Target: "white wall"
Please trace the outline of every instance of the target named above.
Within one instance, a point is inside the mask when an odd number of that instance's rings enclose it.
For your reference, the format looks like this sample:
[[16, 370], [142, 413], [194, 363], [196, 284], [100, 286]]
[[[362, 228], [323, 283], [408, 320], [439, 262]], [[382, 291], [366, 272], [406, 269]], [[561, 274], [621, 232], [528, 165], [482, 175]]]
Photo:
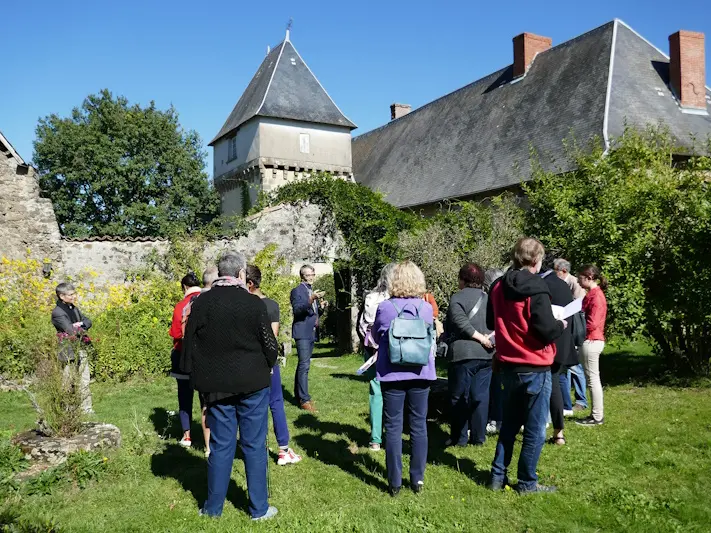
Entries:
[[214, 146], [213, 161], [213, 176], [216, 178], [223, 174], [240, 166], [247, 162], [259, 157], [259, 119], [253, 119], [242, 125], [237, 131], [237, 158], [228, 162], [228, 137], [221, 138]]
[[[316, 166], [320, 164], [347, 167], [352, 167], [351, 154], [351, 134], [348, 128], [327, 125], [313, 124], [287, 120], [261, 117], [259, 121], [259, 157], [280, 159], [303, 163], [305, 167]], [[300, 153], [300, 137], [301, 133], [309, 135], [309, 153]]]

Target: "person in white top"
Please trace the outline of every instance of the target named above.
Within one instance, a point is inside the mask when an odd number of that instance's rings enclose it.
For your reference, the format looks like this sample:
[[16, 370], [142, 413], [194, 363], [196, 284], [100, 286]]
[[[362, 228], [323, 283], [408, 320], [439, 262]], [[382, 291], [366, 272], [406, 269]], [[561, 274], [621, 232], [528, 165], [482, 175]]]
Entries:
[[[378, 347], [371, 334], [371, 328], [375, 320], [377, 310], [380, 303], [390, 298], [389, 292], [392, 276], [396, 263], [389, 263], [382, 269], [379, 280], [375, 288], [365, 296], [364, 307], [358, 327], [363, 339], [366, 360], [376, 354]], [[371, 436], [369, 447], [370, 451], [380, 451], [382, 442], [383, 401], [379, 382], [375, 376], [375, 363], [365, 372], [369, 379], [369, 400], [371, 431]]]

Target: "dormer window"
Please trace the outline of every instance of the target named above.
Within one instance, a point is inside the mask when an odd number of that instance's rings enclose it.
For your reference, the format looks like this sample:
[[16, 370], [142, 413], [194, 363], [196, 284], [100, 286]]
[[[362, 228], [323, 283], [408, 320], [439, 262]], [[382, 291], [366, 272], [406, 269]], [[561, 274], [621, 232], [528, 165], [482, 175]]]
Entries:
[[228, 141], [228, 161], [231, 161], [237, 158], [238, 154], [237, 153], [237, 138], [236, 134], [228, 138], [227, 143]]

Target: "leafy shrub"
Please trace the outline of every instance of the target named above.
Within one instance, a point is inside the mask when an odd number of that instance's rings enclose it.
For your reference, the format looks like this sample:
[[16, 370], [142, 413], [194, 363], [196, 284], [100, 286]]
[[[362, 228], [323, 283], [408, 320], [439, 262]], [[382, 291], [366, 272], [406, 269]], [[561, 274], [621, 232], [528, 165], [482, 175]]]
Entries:
[[334, 339], [338, 336], [337, 319], [337, 304], [335, 284], [333, 274], [325, 274], [316, 278], [313, 284], [314, 290], [320, 290], [324, 292], [324, 299], [328, 302], [328, 306], [319, 320], [319, 332], [322, 340], [326, 338]]
[[54, 350], [45, 353], [38, 362], [36, 370], [37, 379], [35, 384], [36, 392], [36, 400], [40, 409], [41, 423], [44, 432], [63, 437], [72, 436], [78, 432], [83, 422], [82, 399], [78, 358], [73, 362], [65, 365], [59, 361]]
[[297, 286], [300, 281], [298, 277], [290, 274], [288, 264], [285, 258], [277, 254], [277, 248], [276, 244], [271, 243], [255, 255], [251, 262], [259, 268], [262, 274], [261, 290], [264, 294], [278, 303], [280, 308], [280, 317], [279, 340], [285, 342], [291, 340], [291, 329], [293, 318], [290, 301], [291, 290]]
[[509, 263], [511, 249], [523, 231], [523, 210], [519, 207], [515, 197], [510, 194], [491, 199], [490, 204], [474, 202], [458, 202], [450, 205], [449, 210], [430, 219], [427, 224], [402, 232], [399, 237], [399, 255], [415, 262], [423, 270], [429, 288], [433, 293], [442, 313], [446, 313], [449, 299], [457, 289], [458, 271], [464, 263], [470, 261], [478, 263], [484, 268], [501, 268]]
[[0, 509], [0, 532], [5, 533], [61, 533], [62, 530], [54, 520], [40, 517], [26, 518], [20, 516], [20, 512], [15, 507], [7, 506]]
[[[609, 280], [610, 286], [606, 294], [609, 306], [608, 334], [634, 336], [645, 334], [655, 340], [658, 349], [675, 368], [709, 373], [711, 348], [706, 339], [711, 328], [711, 269], [706, 256], [711, 246], [711, 189], [709, 185], [711, 157], [702, 154], [681, 162], [673, 156], [679, 152], [670, 134], [664, 128], [649, 128], [644, 132], [628, 129], [607, 154], [600, 145], [589, 151], [582, 151], [573, 146], [569, 155], [577, 169], [563, 177], [538, 168], [531, 183], [525, 186], [531, 206], [526, 218], [529, 231], [539, 236], [550, 251], [568, 258], [576, 265], [595, 262]], [[711, 140], [705, 150], [711, 155]]]

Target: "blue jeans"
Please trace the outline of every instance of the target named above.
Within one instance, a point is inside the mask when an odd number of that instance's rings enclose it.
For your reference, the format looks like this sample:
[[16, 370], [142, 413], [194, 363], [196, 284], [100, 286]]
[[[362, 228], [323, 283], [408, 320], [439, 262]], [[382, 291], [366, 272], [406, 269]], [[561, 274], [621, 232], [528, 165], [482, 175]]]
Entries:
[[411, 450], [410, 471], [410, 481], [413, 485], [420, 481], [424, 481], [424, 474], [427, 458], [428, 440], [426, 422], [430, 382], [423, 380], [409, 380], [396, 382], [380, 382], [384, 407], [383, 411], [384, 419], [387, 476], [389, 486], [397, 488], [402, 485], [402, 437], [406, 405], [409, 417]]
[[176, 379], [177, 383], [178, 395], [179, 415], [181, 426], [183, 432], [190, 431], [191, 427], [191, 423], [193, 402], [194, 392], [189, 379]]
[[310, 367], [310, 361], [314, 347], [314, 339], [295, 339], [298, 358], [298, 362], [295, 375], [294, 395], [297, 401], [302, 404], [311, 400], [308, 390], [308, 375]]
[[569, 368], [569, 372], [561, 372], [559, 376], [560, 384], [563, 397], [564, 410], [572, 410], [573, 406], [570, 394], [571, 387], [570, 380], [572, 374], [572, 379], [575, 392], [575, 396], [576, 404], [580, 405], [584, 408], [588, 407], [586, 392], [587, 385], [584, 370], [581, 364], [579, 364]]
[[486, 439], [486, 427], [488, 414], [492, 364], [491, 360], [480, 360], [475, 359], [449, 363], [449, 388], [451, 403], [451, 432], [450, 437], [453, 443], [459, 445], [466, 445], [468, 441], [474, 444], [483, 444]]
[[502, 423], [491, 472], [491, 481], [503, 483], [507, 482], [507, 472], [512, 456], [515, 440], [521, 426], [524, 425], [523, 441], [518, 463], [518, 485], [520, 490], [531, 490], [537, 486], [538, 479], [536, 469], [546, 434], [546, 423], [549, 411], [552, 384], [550, 370], [544, 372], [526, 373], [502, 372], [502, 377], [504, 400], [504, 410]]
[[503, 396], [501, 388], [502, 385], [501, 380], [501, 372], [492, 372], [490, 391], [489, 408], [489, 420], [500, 423], [503, 418]]
[[273, 367], [272, 371], [270, 391], [269, 406], [271, 412], [275, 436], [279, 447], [284, 447], [288, 445], [290, 437], [285, 413], [283, 393], [279, 366], [278, 364]]
[[210, 454], [207, 465], [208, 475], [208, 495], [203, 507], [203, 513], [210, 516], [221, 516], [230, 481], [237, 440], [237, 431], [239, 426], [241, 448], [244, 458], [250, 514], [254, 519], [265, 515], [268, 509], [267, 460], [266, 440], [268, 423], [269, 387], [250, 394], [235, 396], [224, 401], [209, 405], [207, 409], [207, 423], [210, 429]]

